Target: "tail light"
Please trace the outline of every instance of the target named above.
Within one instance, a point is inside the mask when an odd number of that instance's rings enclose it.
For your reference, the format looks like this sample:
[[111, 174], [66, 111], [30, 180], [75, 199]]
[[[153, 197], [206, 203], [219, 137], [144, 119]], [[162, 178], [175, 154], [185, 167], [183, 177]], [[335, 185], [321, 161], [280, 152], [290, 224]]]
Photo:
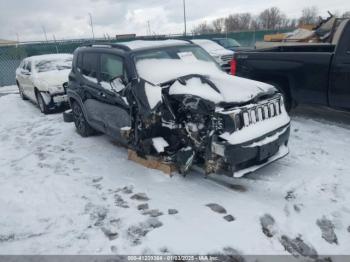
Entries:
[[230, 71], [231, 75], [236, 75], [237, 67], [237, 61], [235, 58], [231, 60], [230, 65]]

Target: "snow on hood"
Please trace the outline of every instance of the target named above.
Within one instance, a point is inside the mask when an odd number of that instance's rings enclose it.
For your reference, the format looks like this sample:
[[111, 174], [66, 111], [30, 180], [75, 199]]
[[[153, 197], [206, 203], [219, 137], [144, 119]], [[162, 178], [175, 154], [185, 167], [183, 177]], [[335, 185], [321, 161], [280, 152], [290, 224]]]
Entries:
[[233, 55], [234, 53], [233, 51], [226, 49], [220, 45], [214, 42], [214, 41], [202, 39], [195, 39], [190, 41], [198, 45], [208, 52], [210, 55], [214, 56]]
[[201, 82], [199, 78], [195, 78], [188, 80], [186, 86], [177, 81], [170, 87], [169, 94], [192, 94], [214, 102], [215, 103], [224, 102], [243, 103], [249, 101], [260, 94], [265, 93], [274, 92], [275, 90], [273, 86], [260, 82], [229, 75], [221, 70], [213, 62], [195, 61], [185, 61], [178, 59], [147, 59], [139, 61], [136, 65], [139, 76], [152, 83], [158, 84], [172, 80], [190, 74], [197, 74], [206, 76], [215, 84], [220, 93], [217, 92], [207, 84]]
[[67, 69], [63, 70], [55, 70], [39, 73], [37, 75], [36, 80], [42, 83], [44, 83], [50, 86], [62, 85], [63, 83], [68, 82], [68, 77], [71, 70], [70, 69]]

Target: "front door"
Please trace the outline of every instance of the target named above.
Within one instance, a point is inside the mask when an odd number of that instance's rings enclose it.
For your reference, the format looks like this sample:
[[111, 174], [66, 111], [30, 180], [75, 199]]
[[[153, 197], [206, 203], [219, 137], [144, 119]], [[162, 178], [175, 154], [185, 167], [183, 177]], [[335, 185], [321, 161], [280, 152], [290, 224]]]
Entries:
[[103, 53], [100, 57], [100, 80], [99, 82], [102, 96], [100, 98], [101, 105], [100, 108], [104, 123], [107, 129], [107, 133], [126, 145], [127, 142], [121, 134], [121, 129], [131, 126], [131, 121], [129, 107], [126, 98], [123, 94], [128, 83], [128, 75], [123, 57], [108, 53]]

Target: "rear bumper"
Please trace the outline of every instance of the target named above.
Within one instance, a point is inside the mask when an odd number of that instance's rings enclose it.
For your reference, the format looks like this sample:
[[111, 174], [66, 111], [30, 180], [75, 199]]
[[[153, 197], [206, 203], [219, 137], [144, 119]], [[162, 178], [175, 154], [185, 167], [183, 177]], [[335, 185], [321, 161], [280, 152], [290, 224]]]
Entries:
[[213, 142], [212, 149], [213, 153], [221, 156], [227, 164], [231, 166], [234, 177], [240, 177], [247, 173], [254, 171], [263, 166], [283, 157], [288, 154], [288, 150], [287, 146], [290, 133], [290, 123], [272, 132], [247, 143], [232, 145], [226, 142]]

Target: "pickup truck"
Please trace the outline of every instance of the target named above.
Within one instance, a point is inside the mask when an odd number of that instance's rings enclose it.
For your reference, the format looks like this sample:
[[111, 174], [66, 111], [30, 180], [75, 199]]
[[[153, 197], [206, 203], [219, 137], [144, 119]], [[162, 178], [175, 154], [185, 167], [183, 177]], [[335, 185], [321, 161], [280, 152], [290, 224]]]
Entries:
[[231, 63], [231, 73], [238, 76], [272, 84], [284, 95], [285, 104], [288, 110], [298, 104], [316, 104], [331, 107], [337, 109], [341, 109], [350, 110], [350, 19], [342, 19], [332, 38], [330, 43], [294, 43], [290, 45], [279, 46], [267, 49], [240, 52], [236, 52]]

